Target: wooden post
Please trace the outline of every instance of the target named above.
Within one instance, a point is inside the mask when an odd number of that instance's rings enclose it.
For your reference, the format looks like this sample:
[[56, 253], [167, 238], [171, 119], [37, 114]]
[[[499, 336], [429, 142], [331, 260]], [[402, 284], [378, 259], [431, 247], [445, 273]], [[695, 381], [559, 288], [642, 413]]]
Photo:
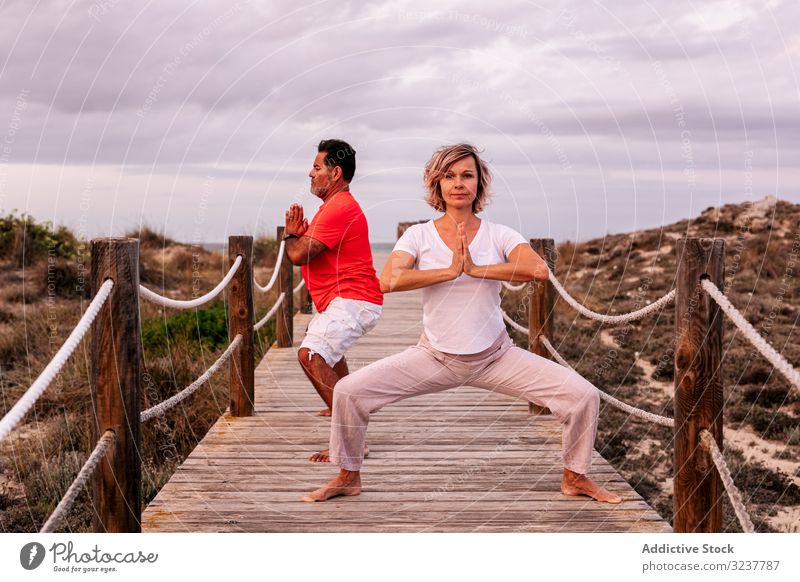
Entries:
[[[293, 343], [293, 265], [288, 258], [288, 254], [285, 252], [280, 266], [280, 274], [278, 278], [278, 297], [281, 293], [286, 292], [286, 298], [276, 314], [276, 327], [277, 343], [278, 347], [292, 347]], [[277, 241], [283, 240], [284, 227], [280, 226], [277, 229]]]
[[702, 429], [708, 429], [722, 451], [723, 443], [723, 390], [721, 368], [723, 325], [723, 315], [716, 303], [700, 286], [701, 278], [708, 278], [722, 290], [723, 282], [725, 245], [723, 240], [701, 239], [679, 239], [675, 245], [678, 264], [676, 282], [676, 322], [674, 427], [674, 515], [673, 528], [675, 532], [720, 532], [722, 524], [722, 504], [723, 487], [710, 455], [701, 447], [699, 434]]
[[[552, 359], [549, 353], [539, 340], [541, 334], [553, 343], [553, 327], [555, 292], [551, 281], [544, 282], [532, 282], [529, 298], [529, 351], [546, 358]], [[551, 271], [555, 274], [555, 244], [553, 239], [530, 239], [531, 248], [545, 260]], [[529, 410], [531, 414], [550, 414], [550, 409], [529, 402]]]
[[300, 295], [299, 302], [300, 300], [299, 311], [302, 313], [308, 314], [312, 313], [312, 306], [313, 304], [310, 293], [306, 285], [299, 291]]
[[243, 417], [252, 416], [254, 411], [254, 365], [253, 330], [254, 322], [253, 293], [253, 273], [252, 264], [253, 236], [229, 236], [228, 248], [229, 269], [238, 255], [242, 256], [242, 263], [229, 284], [228, 302], [229, 342], [239, 334], [243, 337], [238, 347], [231, 353], [230, 380], [230, 414], [235, 417]]
[[94, 415], [92, 421], [92, 442], [97, 442], [108, 429], [116, 433], [116, 443], [108, 451], [95, 472], [93, 494], [93, 528], [94, 532], [137, 533], [141, 532], [141, 487], [140, 384], [141, 347], [139, 311], [139, 240], [126, 238], [104, 238], [91, 241], [91, 288], [94, 296], [107, 278], [113, 280], [114, 284], [110, 294], [92, 324], [91, 355], [91, 389]]

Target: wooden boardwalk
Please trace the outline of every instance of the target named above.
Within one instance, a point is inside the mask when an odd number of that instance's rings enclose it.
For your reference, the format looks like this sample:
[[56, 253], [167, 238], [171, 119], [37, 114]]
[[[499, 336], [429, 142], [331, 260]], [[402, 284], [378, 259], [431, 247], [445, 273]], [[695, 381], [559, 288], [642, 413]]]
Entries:
[[[362, 469], [363, 492], [360, 496], [313, 504], [300, 501], [303, 494], [316, 488], [337, 474], [336, 466], [307, 462], [308, 455], [327, 446], [330, 420], [316, 415], [322, 404], [296, 361], [297, 348], [310, 315], [297, 315], [294, 322], [296, 342], [294, 349], [271, 348], [256, 370], [256, 415], [248, 418], [222, 417], [142, 514], [144, 532], [472, 532], [578, 532], [670, 532], [670, 526], [596, 452], [591, 476], [625, 499], [620, 506], [600, 504], [585, 498], [564, 497], [559, 490], [561, 471], [561, 430], [553, 416], [530, 416], [525, 402], [467, 387], [406, 400], [387, 407], [372, 417], [367, 437], [371, 452]], [[421, 328], [420, 292], [387, 295], [381, 323], [348, 353], [351, 371], [417, 342]]]

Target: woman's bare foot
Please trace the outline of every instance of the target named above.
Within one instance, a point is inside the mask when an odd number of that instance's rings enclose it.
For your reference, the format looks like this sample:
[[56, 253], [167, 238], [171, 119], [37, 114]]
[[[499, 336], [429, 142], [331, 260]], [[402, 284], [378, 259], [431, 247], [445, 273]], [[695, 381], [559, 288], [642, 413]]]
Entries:
[[586, 495], [598, 501], [613, 504], [621, 504], [622, 498], [604, 489], [587, 477], [569, 470], [565, 468], [561, 484], [561, 490], [564, 495], [574, 496], [581, 495]]
[[[330, 462], [330, 453], [328, 448], [323, 451], [313, 454], [308, 459], [313, 462]], [[365, 446], [364, 451], [364, 458], [368, 457], [369, 451], [368, 447]]]
[[361, 489], [360, 472], [341, 469], [339, 475], [334, 479], [324, 486], [303, 497], [303, 501], [310, 502], [325, 501], [333, 497], [340, 496], [351, 496], [360, 495]]
[[332, 411], [329, 407], [328, 409], [326, 409], [319, 411], [318, 416], [328, 417], [332, 416]]

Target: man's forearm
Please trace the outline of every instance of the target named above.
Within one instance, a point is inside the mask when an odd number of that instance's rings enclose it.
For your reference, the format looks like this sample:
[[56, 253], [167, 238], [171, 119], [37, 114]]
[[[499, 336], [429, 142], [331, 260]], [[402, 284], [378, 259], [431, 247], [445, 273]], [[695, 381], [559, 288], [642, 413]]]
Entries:
[[308, 237], [290, 237], [285, 240], [285, 252], [287, 257], [292, 264], [297, 266], [304, 265], [310, 262], [309, 249], [309, 245], [307, 241], [305, 243], [303, 239], [308, 239]]

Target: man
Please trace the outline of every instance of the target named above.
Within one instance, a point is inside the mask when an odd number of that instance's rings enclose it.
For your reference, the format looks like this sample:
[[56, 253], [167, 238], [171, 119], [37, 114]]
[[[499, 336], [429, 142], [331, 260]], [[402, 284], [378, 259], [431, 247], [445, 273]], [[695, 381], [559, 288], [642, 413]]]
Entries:
[[[302, 274], [318, 314], [311, 320], [297, 356], [302, 368], [327, 407], [318, 414], [322, 416], [331, 416], [335, 383], [349, 373], [344, 354], [356, 340], [375, 326], [381, 314], [383, 297], [373, 264], [366, 217], [349, 190], [349, 185], [354, 176], [356, 164], [354, 149], [344, 141], [331, 139], [321, 141], [309, 176], [311, 192], [323, 201], [309, 225], [300, 204], [293, 204], [286, 212], [284, 237], [286, 254], [293, 265], [302, 265]], [[314, 462], [329, 462], [328, 450], [310, 456]]]

